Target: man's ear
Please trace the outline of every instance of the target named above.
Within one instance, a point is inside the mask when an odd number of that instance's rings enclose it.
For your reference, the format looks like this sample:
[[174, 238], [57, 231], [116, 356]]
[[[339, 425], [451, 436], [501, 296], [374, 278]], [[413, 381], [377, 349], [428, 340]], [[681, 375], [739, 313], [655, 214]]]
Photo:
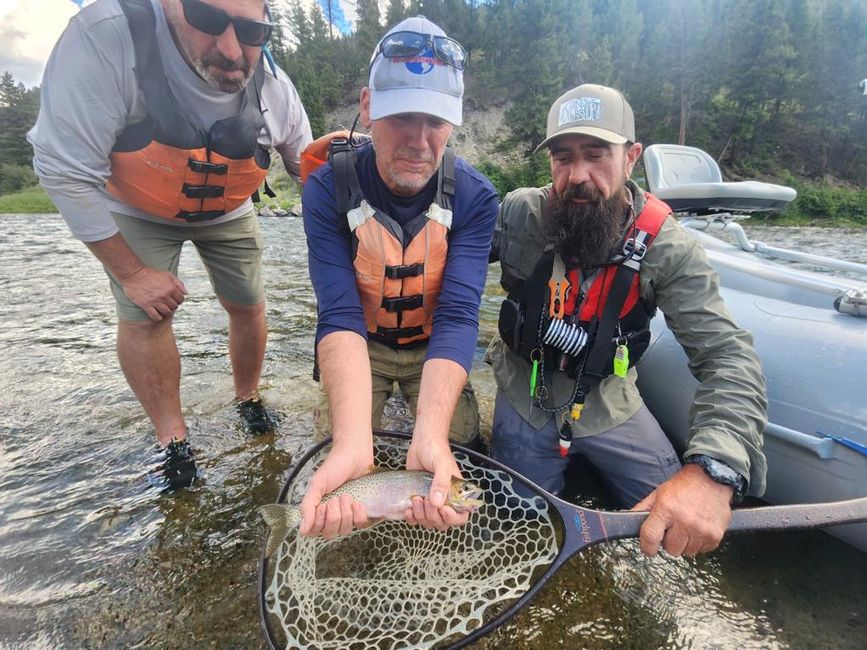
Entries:
[[364, 128], [370, 130], [372, 121], [370, 118], [370, 87], [363, 87], [360, 96], [359, 108], [360, 122]]
[[634, 167], [640, 157], [643, 150], [643, 145], [640, 143], [634, 143], [627, 148], [625, 156], [626, 160], [626, 167], [625, 171], [627, 177], [630, 177]]

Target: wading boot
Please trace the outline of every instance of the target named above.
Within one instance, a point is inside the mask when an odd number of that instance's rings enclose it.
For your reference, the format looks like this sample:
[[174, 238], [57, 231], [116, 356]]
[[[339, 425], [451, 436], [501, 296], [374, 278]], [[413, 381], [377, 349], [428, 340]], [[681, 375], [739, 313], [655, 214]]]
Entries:
[[256, 397], [238, 403], [236, 407], [240, 417], [242, 428], [245, 434], [249, 436], [255, 436], [273, 433], [276, 431], [278, 420], [276, 412], [272, 409], [265, 406], [260, 398]]
[[197, 470], [192, 450], [186, 439], [181, 440], [174, 438], [165, 446], [155, 445], [150, 462], [152, 466], [147, 475], [148, 484], [162, 492], [170, 492], [191, 486], [197, 477]]

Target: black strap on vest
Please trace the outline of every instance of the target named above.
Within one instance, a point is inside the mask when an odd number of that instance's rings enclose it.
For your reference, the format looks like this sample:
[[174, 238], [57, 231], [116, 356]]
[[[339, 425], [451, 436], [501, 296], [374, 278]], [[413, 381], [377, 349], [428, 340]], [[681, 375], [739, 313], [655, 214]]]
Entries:
[[387, 344], [396, 344], [399, 339], [413, 337], [423, 334], [423, 326], [388, 328], [378, 326], [375, 334], [375, 338]]
[[153, 49], [156, 36], [155, 27], [155, 15], [149, 0], [120, 0], [120, 5], [127, 18], [134, 47], [135, 59], [135, 72], [139, 80], [143, 79], [147, 62]]
[[584, 366], [583, 373], [585, 377], [583, 383], [588, 386], [596, 385], [605, 377], [610, 374], [610, 362], [612, 342], [621, 311], [625, 302], [634, 277], [638, 271], [638, 267], [625, 264], [621, 264], [616, 271], [612, 286], [605, 303], [602, 316]]
[[337, 138], [331, 142], [330, 156], [333, 165], [335, 181], [335, 195], [336, 207], [339, 214], [346, 215], [350, 209], [350, 205], [356, 205], [360, 202], [362, 195], [359, 181], [355, 168], [355, 161], [354, 150], [349, 140], [342, 138]]
[[554, 253], [553, 249], [544, 252], [531, 275], [516, 294], [518, 300], [526, 305], [524, 324], [521, 335], [521, 348], [529, 358], [529, 353], [539, 345], [538, 340], [540, 320], [544, 318], [548, 300], [548, 284], [553, 267]]
[[446, 209], [451, 209], [456, 187], [456, 178], [455, 174], [456, 162], [456, 155], [453, 149], [446, 147], [438, 174], [437, 204]]
[[414, 277], [422, 275], [424, 270], [424, 263], [414, 263], [416, 264], [404, 265], [398, 265], [394, 266], [388, 265], [385, 268], [385, 277], [389, 279], [402, 279], [410, 277]]
[[385, 297], [380, 305], [389, 312], [396, 313], [419, 308], [423, 306], [423, 295], [415, 295], [413, 296], [391, 298]]

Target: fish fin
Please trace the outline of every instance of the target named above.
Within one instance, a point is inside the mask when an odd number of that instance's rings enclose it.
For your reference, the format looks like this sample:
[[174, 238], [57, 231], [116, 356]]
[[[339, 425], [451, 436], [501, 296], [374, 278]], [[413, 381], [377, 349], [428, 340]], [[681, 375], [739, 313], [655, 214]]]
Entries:
[[389, 467], [380, 466], [374, 465], [376, 464], [371, 464], [364, 472], [362, 475], [363, 476], [389, 471]]
[[260, 507], [259, 511], [269, 529], [265, 551], [266, 557], [270, 557], [289, 535], [289, 531], [293, 528], [297, 528], [300, 522], [300, 511], [297, 507], [293, 507], [283, 504], [268, 504]]

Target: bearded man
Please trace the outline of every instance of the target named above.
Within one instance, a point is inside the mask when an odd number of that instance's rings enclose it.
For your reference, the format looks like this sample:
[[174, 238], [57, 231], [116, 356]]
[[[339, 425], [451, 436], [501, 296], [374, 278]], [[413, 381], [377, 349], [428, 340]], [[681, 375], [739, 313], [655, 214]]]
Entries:
[[[501, 282], [508, 294], [501, 307], [499, 333], [487, 352], [498, 386], [492, 433], [491, 454], [552, 493], [561, 492], [569, 460], [579, 453], [593, 466], [622, 506], [651, 511], [640, 532], [641, 549], [650, 556], [661, 548], [674, 555], [693, 555], [716, 548], [731, 519], [730, 505], [747, 494], [762, 495], [767, 467], [761, 447], [767, 402], [762, 371], [749, 334], [735, 325], [719, 294], [719, 280], [699, 243], [671, 217], [671, 209], [629, 179], [643, 148], [635, 139], [633, 112], [621, 91], [586, 83], [558, 97], [549, 111], [546, 138], [540, 146], [549, 152], [552, 184], [539, 188], [521, 188], [507, 195], [500, 208], [492, 255], [501, 262]], [[691, 414], [691, 431], [683, 464], [637, 392], [635, 364], [650, 341], [649, 322], [658, 306], [690, 359], [690, 368], [699, 382]]]
[[273, 30], [264, 0], [97, 0], [73, 17], [53, 50], [44, 74], [39, 120], [28, 136], [34, 148], [34, 170], [71, 230], [105, 267], [118, 310], [117, 352], [124, 375], [154, 427], [157, 443], [149, 462], [148, 482], [164, 492], [190, 486], [198, 475], [180, 402], [180, 359], [173, 332], [173, 316], [187, 295], [185, 285], [177, 276], [182, 245], [190, 240], [198, 251], [229, 322], [229, 348], [236, 404], [245, 433], [253, 435], [274, 432], [276, 415], [262, 404], [258, 391], [267, 335], [261, 263], [263, 241], [251, 200], [268, 172], [271, 148], [278, 150], [290, 174], [300, 175], [300, 152], [312, 139], [308, 119], [295, 88], [284, 72], [266, 61], [262, 51]]

